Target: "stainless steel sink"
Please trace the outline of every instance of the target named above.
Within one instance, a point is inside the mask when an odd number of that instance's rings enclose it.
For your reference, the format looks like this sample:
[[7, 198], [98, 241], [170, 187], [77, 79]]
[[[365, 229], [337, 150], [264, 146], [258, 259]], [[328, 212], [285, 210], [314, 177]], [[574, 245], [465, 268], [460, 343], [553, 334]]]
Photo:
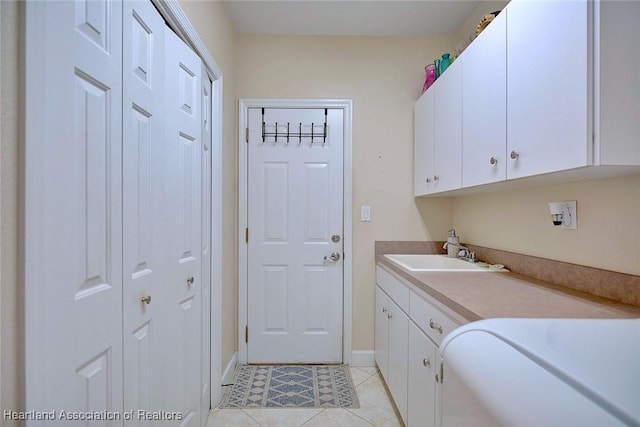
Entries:
[[509, 271], [500, 265], [494, 265], [481, 262], [472, 263], [456, 258], [451, 258], [446, 255], [430, 254], [388, 254], [384, 256], [401, 267], [411, 271], [455, 272], [505, 272]]

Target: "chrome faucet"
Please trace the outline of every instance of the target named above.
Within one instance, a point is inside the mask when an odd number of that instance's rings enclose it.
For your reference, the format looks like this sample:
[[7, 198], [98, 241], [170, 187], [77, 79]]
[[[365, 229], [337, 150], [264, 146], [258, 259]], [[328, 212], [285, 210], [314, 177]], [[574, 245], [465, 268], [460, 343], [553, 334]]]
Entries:
[[462, 245], [452, 242], [445, 242], [442, 249], [447, 249], [449, 245], [458, 248], [458, 253], [457, 258], [459, 258], [472, 263], [477, 261], [475, 253], [468, 248]]

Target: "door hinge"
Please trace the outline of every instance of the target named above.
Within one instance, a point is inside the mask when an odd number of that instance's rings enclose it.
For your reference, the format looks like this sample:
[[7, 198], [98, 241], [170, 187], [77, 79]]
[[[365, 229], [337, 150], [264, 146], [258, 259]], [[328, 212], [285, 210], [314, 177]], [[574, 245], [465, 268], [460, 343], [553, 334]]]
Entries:
[[247, 126], [245, 129], [245, 142], [248, 143], [249, 141], [249, 129]]
[[249, 332], [248, 331], [248, 326], [249, 325], [245, 326], [245, 343], [248, 343]]
[[249, 233], [248, 228], [245, 228], [245, 242], [248, 243], [249, 235]]

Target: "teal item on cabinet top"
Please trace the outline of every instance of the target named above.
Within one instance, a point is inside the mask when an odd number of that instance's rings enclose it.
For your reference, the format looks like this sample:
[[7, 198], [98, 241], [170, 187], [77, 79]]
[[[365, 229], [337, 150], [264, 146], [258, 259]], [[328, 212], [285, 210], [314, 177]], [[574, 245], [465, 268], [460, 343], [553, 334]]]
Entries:
[[449, 53], [445, 53], [443, 54], [442, 55], [442, 59], [440, 63], [440, 74], [444, 73], [444, 72], [451, 62]]

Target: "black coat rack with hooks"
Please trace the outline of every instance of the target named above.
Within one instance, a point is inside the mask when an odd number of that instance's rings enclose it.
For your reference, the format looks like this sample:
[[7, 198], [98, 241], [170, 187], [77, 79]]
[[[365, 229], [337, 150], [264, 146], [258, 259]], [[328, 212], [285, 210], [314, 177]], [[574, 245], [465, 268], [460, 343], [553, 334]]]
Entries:
[[314, 127], [317, 125], [312, 121], [310, 132], [303, 132], [303, 124], [299, 121], [297, 132], [295, 130], [291, 130], [290, 122], [287, 122], [286, 127], [286, 133], [278, 132], [278, 127], [285, 125], [280, 125], [276, 121], [274, 128], [275, 128], [273, 132], [266, 132], [267, 125], [265, 121], [265, 110], [263, 107], [262, 112], [262, 142], [266, 144], [268, 138], [273, 138], [272, 142], [276, 143], [279, 142], [278, 138], [286, 138], [286, 143], [288, 144], [291, 138], [297, 138], [299, 144], [303, 142], [303, 138], [310, 138], [311, 145], [315, 142], [313, 138], [322, 138], [322, 143], [325, 144], [327, 139], [327, 132], [328, 128], [327, 121], [328, 109], [324, 108], [324, 116], [323, 133], [318, 133], [314, 132]]

